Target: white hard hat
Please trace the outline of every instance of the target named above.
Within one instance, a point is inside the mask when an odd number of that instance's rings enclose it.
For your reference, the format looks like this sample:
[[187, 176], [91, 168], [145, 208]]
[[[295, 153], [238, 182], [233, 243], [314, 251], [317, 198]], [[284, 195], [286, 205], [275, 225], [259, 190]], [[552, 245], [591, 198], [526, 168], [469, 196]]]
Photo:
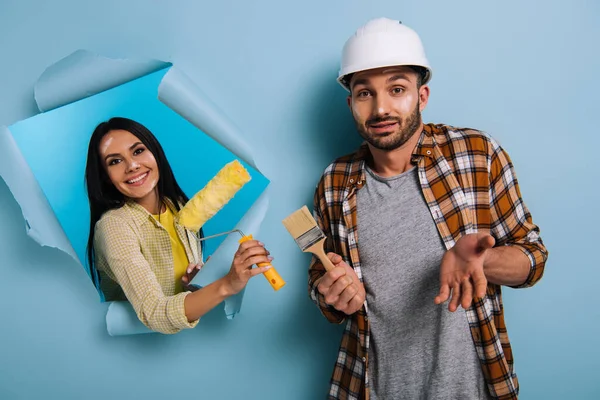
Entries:
[[382, 67], [395, 66], [417, 66], [424, 67], [426, 72], [423, 78], [423, 84], [427, 83], [431, 78], [432, 71], [426, 56], [421, 40], [416, 32], [399, 21], [386, 18], [378, 18], [369, 21], [361, 27], [348, 39], [343, 48], [341, 66], [337, 80], [345, 89], [349, 91], [349, 83], [345, 77], [356, 72]]

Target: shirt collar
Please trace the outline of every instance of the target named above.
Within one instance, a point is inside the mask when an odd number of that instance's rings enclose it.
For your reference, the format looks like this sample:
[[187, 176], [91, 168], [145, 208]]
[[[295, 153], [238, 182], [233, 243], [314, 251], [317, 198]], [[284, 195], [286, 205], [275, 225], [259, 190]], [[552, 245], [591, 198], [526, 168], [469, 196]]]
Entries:
[[[147, 211], [144, 207], [132, 200], [126, 200], [125, 205], [133, 217], [135, 221], [138, 226], [142, 226], [147, 223], [153, 223], [156, 227], [160, 223], [154, 218], [152, 214]], [[164, 200], [168, 208], [170, 208], [174, 215], [177, 215], [173, 202], [170, 199], [166, 198]]]
[[[195, 233], [188, 230], [177, 222], [177, 212], [173, 203], [170, 199], [166, 198], [164, 200], [166, 204], [171, 210], [175, 218], [175, 228], [180, 239], [184, 247], [188, 260], [196, 260], [193, 262], [202, 262], [201, 256], [199, 252]], [[146, 224], [151, 223], [156, 227], [160, 227], [160, 224], [152, 214], [148, 212], [145, 208], [134, 201], [130, 200], [127, 200], [123, 207], [127, 209], [132, 217], [136, 225], [141, 228]]]
[[[367, 163], [372, 157], [371, 153], [365, 141], [363, 143], [355, 154], [355, 158], [351, 164], [347, 182], [348, 189], [357, 188], [361, 188], [365, 181], [365, 168]], [[438, 132], [440, 128], [432, 124], [425, 124], [412, 154], [412, 160], [416, 162], [423, 157], [434, 158], [433, 150], [436, 145], [434, 134]]]
[[413, 161], [423, 157], [434, 158], [433, 149], [436, 145], [434, 135], [439, 131], [438, 127], [432, 124], [424, 124], [423, 129], [421, 133], [418, 141], [413, 151], [412, 155]]

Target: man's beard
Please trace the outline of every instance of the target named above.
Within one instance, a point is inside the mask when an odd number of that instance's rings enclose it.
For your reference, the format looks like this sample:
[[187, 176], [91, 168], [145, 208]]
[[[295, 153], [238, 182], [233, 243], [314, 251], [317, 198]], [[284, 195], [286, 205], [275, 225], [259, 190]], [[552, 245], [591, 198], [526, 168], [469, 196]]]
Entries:
[[[375, 118], [367, 120], [364, 125], [355, 120], [358, 132], [362, 138], [375, 148], [386, 151], [392, 151], [404, 145], [416, 132], [421, 123], [421, 114], [419, 110], [420, 102], [418, 102], [413, 112], [407, 118], [403, 120], [397, 117], [393, 117]], [[368, 131], [368, 126], [372, 124], [380, 123], [383, 122], [397, 122], [397, 130], [392, 133], [380, 135], [371, 135]]]

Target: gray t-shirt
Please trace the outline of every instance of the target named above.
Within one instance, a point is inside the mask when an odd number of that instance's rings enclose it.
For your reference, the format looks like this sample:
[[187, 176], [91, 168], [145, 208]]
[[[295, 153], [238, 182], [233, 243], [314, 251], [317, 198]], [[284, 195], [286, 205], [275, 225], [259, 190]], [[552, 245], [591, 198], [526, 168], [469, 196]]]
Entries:
[[490, 399], [473, 342], [464, 309], [460, 308], [454, 313], [447, 311], [447, 304], [435, 305], [434, 299], [439, 290], [439, 268], [445, 249], [421, 191], [416, 168], [391, 178], [379, 177], [367, 168], [366, 184], [358, 193], [358, 248], [361, 260], [361, 268], [367, 295], [368, 313], [371, 329], [368, 374], [372, 399], [436, 399]]

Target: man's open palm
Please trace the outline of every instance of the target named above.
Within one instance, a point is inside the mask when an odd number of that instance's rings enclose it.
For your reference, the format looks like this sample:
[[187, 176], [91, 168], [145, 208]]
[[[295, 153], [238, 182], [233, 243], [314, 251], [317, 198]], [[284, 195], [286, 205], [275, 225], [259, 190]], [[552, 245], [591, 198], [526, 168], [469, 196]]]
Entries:
[[448, 307], [449, 311], [453, 312], [457, 309], [459, 304], [465, 309], [469, 308], [474, 298], [480, 298], [484, 296], [487, 288], [487, 280], [483, 270], [486, 252], [494, 246], [495, 240], [491, 235], [482, 232], [463, 236], [456, 242], [455, 246], [446, 252], [442, 259], [440, 270], [440, 291], [435, 300], [435, 304], [440, 304], [450, 299]]

